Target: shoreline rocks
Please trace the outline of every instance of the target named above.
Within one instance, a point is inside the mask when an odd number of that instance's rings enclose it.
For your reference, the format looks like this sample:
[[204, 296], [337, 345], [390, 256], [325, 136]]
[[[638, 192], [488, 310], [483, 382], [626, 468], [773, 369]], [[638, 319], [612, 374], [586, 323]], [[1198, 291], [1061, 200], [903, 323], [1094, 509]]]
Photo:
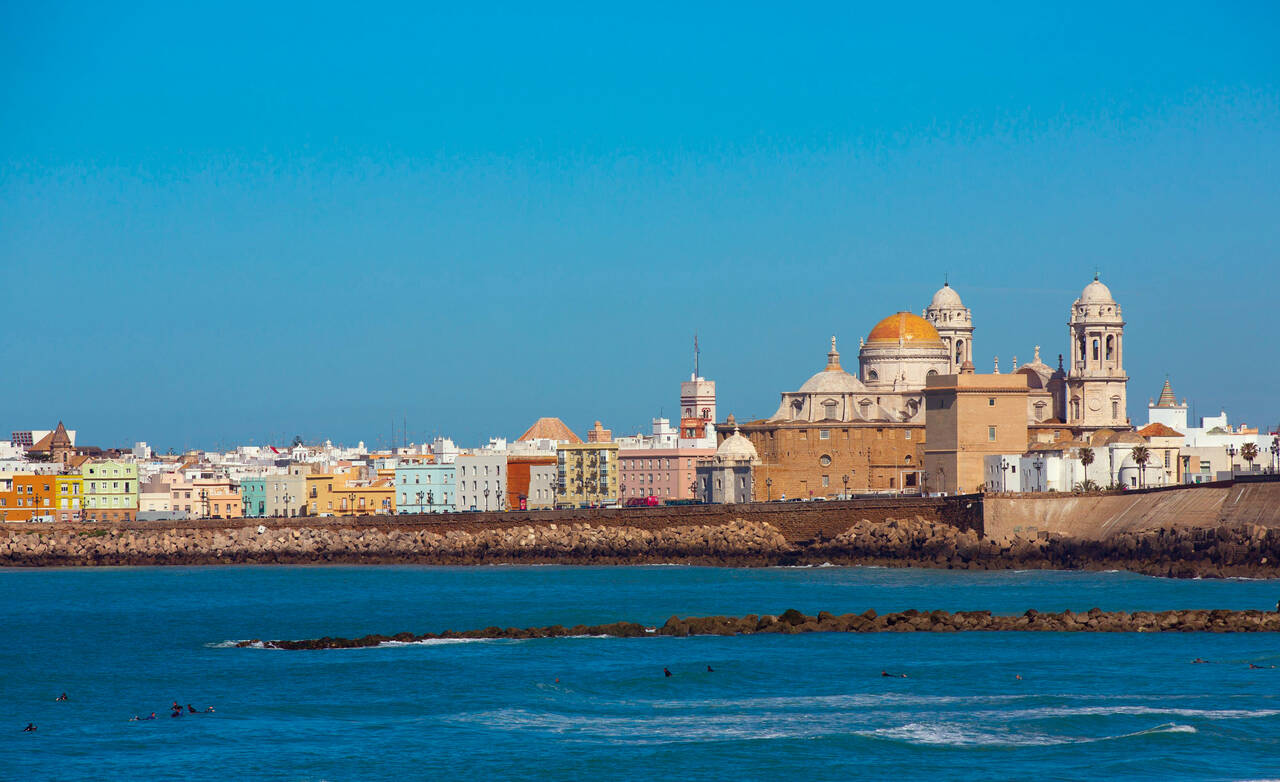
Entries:
[[459, 632], [448, 630], [438, 633], [382, 635], [374, 634], [352, 639], [327, 637], [301, 640], [241, 641], [235, 646], [290, 650], [308, 650], [362, 648], [391, 643], [407, 644], [433, 640], [526, 639], [601, 636], [625, 638], [752, 635], [761, 633], [790, 634], [821, 632], [858, 633], [906, 632], [1280, 632], [1280, 613], [1254, 610], [1174, 610], [1155, 612], [1105, 612], [1095, 608], [1083, 613], [1044, 613], [1031, 609], [1020, 615], [998, 617], [989, 611], [925, 612], [912, 609], [896, 613], [880, 614], [871, 609], [861, 614], [834, 615], [824, 611], [810, 617], [792, 608], [778, 616], [768, 615], [686, 617], [673, 616], [662, 625], [649, 627], [632, 622], [591, 625], [500, 628], [495, 626]]
[[646, 529], [618, 524], [530, 524], [467, 529], [396, 526], [393, 517], [383, 525], [353, 525], [306, 519], [289, 526], [210, 526], [152, 528], [21, 524], [0, 525], [0, 567], [313, 564], [419, 564], [442, 565], [521, 564], [617, 565], [669, 563], [720, 566], [863, 565], [985, 570], [1013, 569], [1124, 570], [1164, 577], [1280, 577], [1280, 530], [1254, 525], [1208, 528], [1176, 528], [1120, 533], [1104, 540], [1084, 540], [1044, 534], [994, 539], [919, 517], [875, 522], [853, 519], [843, 533], [832, 537], [792, 542], [768, 522], [736, 520], [720, 523]]

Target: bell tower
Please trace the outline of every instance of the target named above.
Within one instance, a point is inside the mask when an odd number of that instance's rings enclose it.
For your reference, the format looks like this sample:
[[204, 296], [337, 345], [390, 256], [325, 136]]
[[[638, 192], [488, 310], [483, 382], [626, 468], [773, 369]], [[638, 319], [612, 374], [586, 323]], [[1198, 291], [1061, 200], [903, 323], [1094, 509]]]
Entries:
[[947, 281], [934, 295], [930, 305], [923, 313], [924, 318], [934, 326], [948, 351], [949, 374], [958, 374], [962, 365], [967, 361], [972, 361], [973, 351], [972, 343], [974, 330], [970, 309], [964, 306], [960, 297]]
[[1108, 288], [1095, 276], [1094, 281], [1089, 284], [1072, 306], [1069, 323], [1071, 351], [1070, 367], [1066, 380], [1066, 422], [1071, 427], [1085, 432], [1103, 428], [1130, 429], [1126, 400], [1127, 376], [1123, 367], [1124, 349], [1124, 325], [1121, 309]]

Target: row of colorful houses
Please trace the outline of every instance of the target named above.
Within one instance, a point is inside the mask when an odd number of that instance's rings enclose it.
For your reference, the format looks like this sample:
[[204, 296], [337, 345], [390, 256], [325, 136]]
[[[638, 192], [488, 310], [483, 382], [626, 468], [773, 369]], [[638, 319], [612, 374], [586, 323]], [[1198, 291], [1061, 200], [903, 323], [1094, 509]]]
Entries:
[[35, 518], [51, 521], [129, 521], [136, 517], [139, 506], [138, 469], [136, 464], [112, 460], [86, 461], [78, 467], [79, 472], [60, 474], [26, 474], [20, 473], [0, 475], [0, 521], [29, 521]]

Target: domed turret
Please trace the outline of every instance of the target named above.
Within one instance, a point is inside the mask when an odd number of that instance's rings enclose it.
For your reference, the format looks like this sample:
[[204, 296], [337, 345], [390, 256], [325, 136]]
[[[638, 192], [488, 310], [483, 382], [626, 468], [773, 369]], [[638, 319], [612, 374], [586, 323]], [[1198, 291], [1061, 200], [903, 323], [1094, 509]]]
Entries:
[[933, 297], [931, 303], [931, 308], [948, 308], [953, 307], [958, 308], [963, 307], [962, 301], [957, 292], [946, 283], [943, 287], [936, 292]]
[[1129, 427], [1126, 405], [1126, 386], [1128, 378], [1124, 369], [1124, 322], [1120, 306], [1112, 296], [1111, 291], [1096, 277], [1084, 288], [1081, 295], [1072, 305], [1069, 326], [1071, 337], [1071, 356], [1067, 380], [1066, 403], [1067, 423], [1074, 427], [1091, 430], [1103, 427], [1121, 429]]
[[757, 451], [748, 438], [740, 434], [736, 426], [734, 432], [721, 443], [717, 449], [714, 459], [717, 464], [736, 463], [744, 463], [755, 464], [759, 463]]
[[961, 297], [947, 282], [934, 295], [930, 305], [924, 312], [925, 319], [934, 326], [946, 348], [949, 357], [947, 373], [956, 374], [964, 363], [972, 360], [972, 349], [973, 327], [971, 311], [963, 305]]

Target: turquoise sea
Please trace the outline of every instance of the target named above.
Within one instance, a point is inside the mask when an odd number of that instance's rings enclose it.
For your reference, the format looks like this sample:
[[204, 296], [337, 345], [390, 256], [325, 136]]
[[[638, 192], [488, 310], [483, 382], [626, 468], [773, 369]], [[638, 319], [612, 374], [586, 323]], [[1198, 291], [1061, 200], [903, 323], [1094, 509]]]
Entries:
[[[657, 624], [678, 615], [922, 609], [1022, 611], [1198, 608], [1275, 609], [1280, 581], [1175, 581], [1118, 573], [1007, 572], [984, 573], [866, 568], [512, 567], [245, 567], [0, 570], [0, 776], [5, 779], [154, 778], [415, 779], [447, 775], [460, 778], [619, 779], [654, 776], [682, 779], [1025, 778], [1251, 779], [1280, 776], [1280, 668], [1249, 669], [1280, 664], [1280, 636], [1257, 634], [824, 634], [779, 636], [442, 642], [341, 651], [289, 652], [233, 647], [232, 641], [631, 620]], [[216, 712], [169, 717], [173, 700]], [[155, 711], [155, 721], [129, 721]]]

